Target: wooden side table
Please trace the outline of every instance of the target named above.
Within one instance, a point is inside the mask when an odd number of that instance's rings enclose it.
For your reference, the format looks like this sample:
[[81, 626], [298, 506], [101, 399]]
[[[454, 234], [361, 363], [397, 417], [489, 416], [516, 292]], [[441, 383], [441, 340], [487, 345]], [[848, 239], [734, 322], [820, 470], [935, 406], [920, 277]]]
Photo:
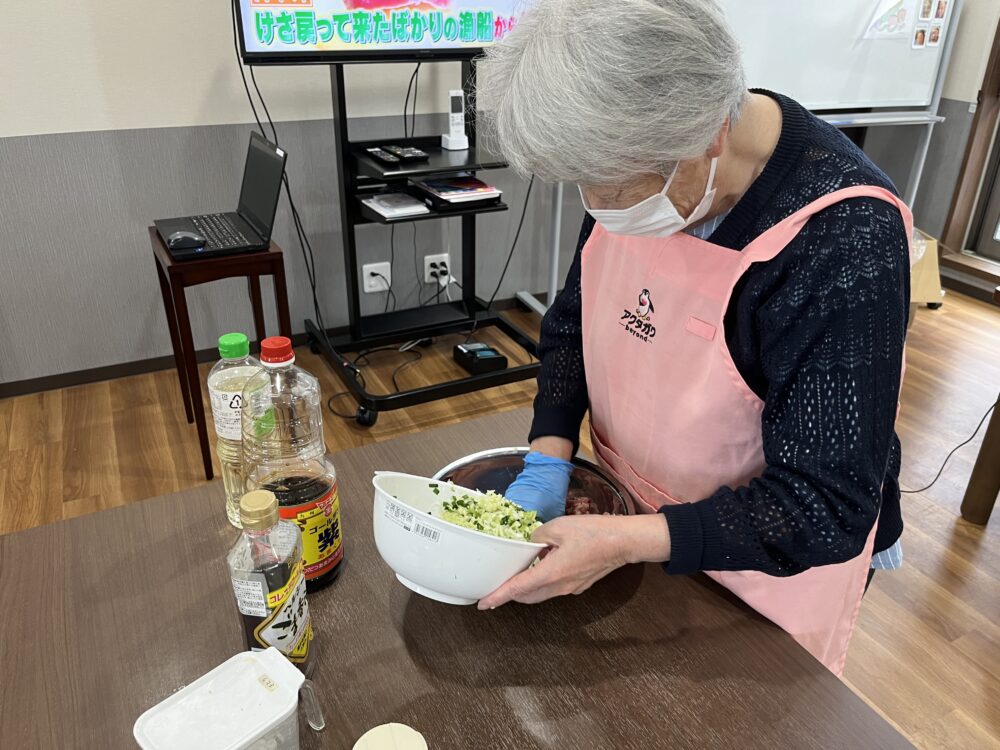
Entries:
[[[1000, 409], [994, 409], [969, 482], [961, 507], [961, 512], [964, 519], [972, 523], [983, 525], [987, 524], [1000, 494]], [[993, 301], [1000, 306], [1000, 286], [994, 290]]]
[[155, 228], [151, 226], [148, 230], [151, 243], [188, 423], [196, 422], [206, 479], [211, 480], [214, 475], [197, 363], [185, 293], [187, 287], [233, 277], [248, 277], [255, 328], [258, 342], [266, 337], [260, 282], [260, 276], [273, 276], [279, 331], [281, 335], [291, 337], [291, 329], [282, 251], [273, 241], [266, 251], [199, 260], [178, 262], [173, 260]]

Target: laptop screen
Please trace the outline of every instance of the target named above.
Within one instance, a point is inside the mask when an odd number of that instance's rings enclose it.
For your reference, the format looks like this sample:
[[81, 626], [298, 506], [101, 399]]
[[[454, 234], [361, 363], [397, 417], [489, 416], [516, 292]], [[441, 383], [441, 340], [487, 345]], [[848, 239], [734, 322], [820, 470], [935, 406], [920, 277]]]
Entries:
[[276, 208], [278, 202], [286, 156], [285, 152], [272, 144], [254, 131], [251, 135], [238, 207], [238, 213], [266, 240], [270, 239]]

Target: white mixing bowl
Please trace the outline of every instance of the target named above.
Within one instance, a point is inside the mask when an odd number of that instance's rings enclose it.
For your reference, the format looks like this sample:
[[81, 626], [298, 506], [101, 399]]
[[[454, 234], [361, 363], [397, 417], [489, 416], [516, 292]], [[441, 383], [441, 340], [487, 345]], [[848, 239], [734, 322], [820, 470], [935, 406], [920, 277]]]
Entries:
[[378, 472], [372, 481], [375, 489], [373, 523], [376, 546], [383, 559], [396, 574], [399, 581], [414, 592], [444, 603], [463, 605], [472, 604], [498, 588], [504, 582], [530, 565], [545, 545], [500, 538], [456, 525], [428, 514], [455, 491], [475, 497], [481, 494], [442, 481], [398, 473]]

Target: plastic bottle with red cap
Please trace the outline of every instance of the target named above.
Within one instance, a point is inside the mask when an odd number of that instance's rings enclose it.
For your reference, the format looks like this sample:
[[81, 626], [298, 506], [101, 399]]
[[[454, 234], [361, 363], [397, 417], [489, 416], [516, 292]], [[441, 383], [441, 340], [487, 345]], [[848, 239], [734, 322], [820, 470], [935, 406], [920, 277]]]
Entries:
[[290, 340], [286, 337], [277, 336], [264, 339], [261, 345], [261, 362], [271, 364], [282, 364], [290, 362], [294, 362], [294, 351]]
[[272, 492], [278, 497], [280, 517], [296, 522], [302, 532], [306, 582], [308, 590], [315, 590], [333, 581], [341, 571], [344, 553], [337, 479], [334, 467], [325, 457], [321, 393], [318, 379], [296, 365], [294, 351], [287, 337], [271, 337], [262, 341], [260, 357], [262, 368], [247, 382], [243, 392], [242, 423], [244, 468], [247, 490], [264, 489]]

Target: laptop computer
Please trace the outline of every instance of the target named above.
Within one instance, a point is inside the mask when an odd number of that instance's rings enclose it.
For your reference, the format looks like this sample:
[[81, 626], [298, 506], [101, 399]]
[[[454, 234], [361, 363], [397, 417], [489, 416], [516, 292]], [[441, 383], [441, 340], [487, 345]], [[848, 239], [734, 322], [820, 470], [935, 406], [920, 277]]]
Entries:
[[238, 206], [235, 212], [207, 214], [154, 221], [156, 229], [174, 260], [192, 260], [265, 250], [269, 247], [276, 209], [279, 198], [287, 153], [254, 131], [250, 138]]

